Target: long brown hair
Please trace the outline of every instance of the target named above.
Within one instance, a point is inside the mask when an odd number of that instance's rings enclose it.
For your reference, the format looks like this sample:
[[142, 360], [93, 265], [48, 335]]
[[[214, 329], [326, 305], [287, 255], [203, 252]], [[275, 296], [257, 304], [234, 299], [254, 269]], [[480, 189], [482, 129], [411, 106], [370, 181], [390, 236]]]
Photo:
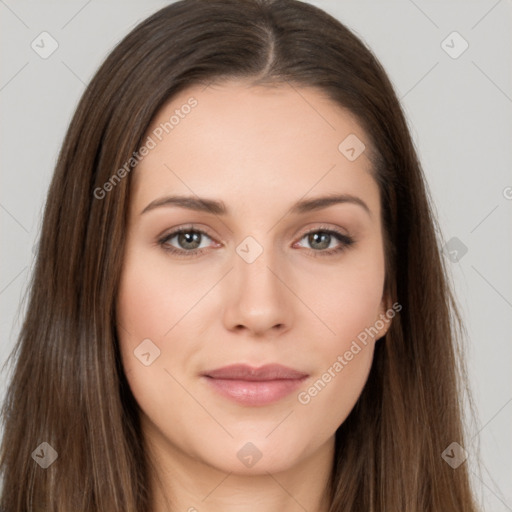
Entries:
[[[130, 197], [131, 170], [99, 199], [97, 193], [142, 145], [148, 125], [163, 104], [189, 85], [233, 78], [246, 78], [253, 84], [274, 83], [317, 87], [356, 116], [375, 150], [372, 159], [375, 178], [380, 188], [386, 253], [386, 292], [403, 307], [384, 338], [376, 345], [372, 369], [359, 400], [344, 423], [337, 429], [330, 512], [407, 512], [476, 512], [466, 462], [454, 469], [440, 455], [454, 441], [465, 447], [462, 396], [471, 397], [460, 349], [461, 324], [440, 249], [440, 237], [423, 173], [400, 105], [387, 74], [369, 49], [339, 21], [312, 5], [292, 0], [182, 0], [167, 6], [138, 25], [113, 50], [87, 87], [68, 129], [49, 190], [26, 316], [14, 352], [15, 366], [3, 409], [4, 432], [0, 455], [0, 467], [4, 481], [0, 504], [7, 512], [45, 511], [64, 512], [149, 512], [151, 504], [148, 479], [150, 465], [142, 440], [137, 406], [125, 378], [119, 356], [115, 304], [124, 249], [126, 211]], [[43, 470], [31, 455], [44, 441], [56, 450], [59, 459]]]

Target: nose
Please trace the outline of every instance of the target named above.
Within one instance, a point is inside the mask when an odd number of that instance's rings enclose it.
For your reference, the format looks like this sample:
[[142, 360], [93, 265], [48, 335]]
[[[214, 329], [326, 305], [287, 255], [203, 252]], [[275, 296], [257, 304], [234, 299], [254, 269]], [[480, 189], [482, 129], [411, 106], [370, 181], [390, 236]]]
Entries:
[[247, 260], [235, 253], [233, 259], [233, 267], [225, 284], [224, 292], [225, 296], [224, 323], [227, 329], [233, 331], [246, 331], [255, 336], [274, 336], [282, 333], [291, 328], [293, 320], [293, 306], [294, 294], [289, 290], [290, 284], [286, 281], [291, 279], [284, 265], [278, 265], [276, 259], [272, 254], [272, 250], [265, 248], [261, 254], [253, 261]]

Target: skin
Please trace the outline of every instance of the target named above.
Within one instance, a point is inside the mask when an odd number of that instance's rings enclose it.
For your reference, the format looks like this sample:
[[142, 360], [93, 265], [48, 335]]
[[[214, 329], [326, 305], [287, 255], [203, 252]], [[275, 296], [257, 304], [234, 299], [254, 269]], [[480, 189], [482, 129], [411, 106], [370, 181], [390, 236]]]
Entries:
[[[351, 411], [362, 390], [370, 370], [375, 343], [389, 329], [389, 320], [361, 349], [307, 404], [299, 403], [298, 392], [308, 390], [349, 348], [363, 330], [374, 325], [390, 306], [383, 292], [385, 273], [379, 189], [370, 172], [371, 167], [365, 151], [351, 163], [337, 147], [352, 132], [369, 147], [370, 142], [354, 118], [316, 89], [281, 84], [273, 87], [252, 86], [242, 81], [230, 81], [212, 85], [189, 87], [161, 108], [148, 131], [148, 135], [193, 96], [199, 103], [147, 154], [134, 171], [125, 252], [117, 305], [118, 327], [123, 365], [130, 387], [142, 411], [142, 428], [157, 472], [153, 476], [154, 512], [174, 510], [272, 512], [327, 511], [326, 489], [332, 470], [335, 433]], [[201, 372], [237, 362], [258, 366], [277, 362], [310, 374], [299, 390], [266, 406], [244, 406], [217, 394], [200, 376]], [[167, 252], [157, 241], [174, 229], [191, 224], [208, 232], [197, 240], [204, 252], [196, 257], [179, 257]], [[172, 194], [204, 197], [223, 201], [230, 213], [224, 215], [195, 211], [174, 205], [161, 206], [140, 214], [151, 201]], [[336, 192], [358, 196], [370, 209], [348, 202], [301, 214], [286, 214], [294, 202]], [[332, 235], [324, 245], [303, 234], [310, 229], [338, 229], [356, 241], [339, 253], [323, 256], [319, 253], [344, 245]], [[253, 237], [264, 251], [250, 264], [235, 250], [247, 236]], [[148, 337], [161, 353], [149, 366], [144, 366], [133, 352]], [[236, 454], [249, 441], [261, 452], [261, 459], [251, 467], [245, 467]], [[192, 247], [175, 235], [165, 243], [184, 253]]]

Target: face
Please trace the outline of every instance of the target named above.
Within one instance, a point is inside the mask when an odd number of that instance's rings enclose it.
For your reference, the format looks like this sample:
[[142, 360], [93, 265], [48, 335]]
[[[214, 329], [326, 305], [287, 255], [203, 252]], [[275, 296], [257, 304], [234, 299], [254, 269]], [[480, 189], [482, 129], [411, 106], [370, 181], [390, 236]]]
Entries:
[[[240, 81], [190, 88], [174, 97], [155, 117], [144, 140], [148, 151], [133, 172], [126, 247], [117, 304], [118, 331], [123, 365], [131, 389], [141, 409], [144, 433], [157, 452], [230, 472], [245, 474], [283, 471], [333, 447], [335, 431], [350, 413], [362, 390], [370, 370], [375, 342], [386, 333], [388, 304], [383, 294], [385, 273], [379, 189], [371, 174], [366, 150], [357, 156], [362, 146], [342, 142], [352, 133], [369, 148], [367, 137], [353, 117], [314, 88], [293, 88], [287, 84], [271, 87], [254, 87]], [[216, 373], [212, 370], [236, 364], [257, 368], [277, 364], [287, 368], [260, 374], [242, 370]], [[319, 203], [312, 200], [333, 195], [343, 196], [341, 201]], [[216, 202], [207, 208], [199, 208], [202, 199]]]

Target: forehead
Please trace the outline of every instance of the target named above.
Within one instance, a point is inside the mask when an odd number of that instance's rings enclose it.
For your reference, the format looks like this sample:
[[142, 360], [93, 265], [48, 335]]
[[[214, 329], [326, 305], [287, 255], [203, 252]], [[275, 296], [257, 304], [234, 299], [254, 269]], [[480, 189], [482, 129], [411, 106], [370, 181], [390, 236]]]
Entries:
[[196, 85], [182, 91], [163, 106], [151, 122], [146, 134], [154, 142], [154, 146], [140, 162], [133, 173], [135, 198], [137, 203], [147, 202], [160, 195], [177, 192], [202, 196], [236, 198], [242, 204], [253, 203], [268, 204], [273, 201], [296, 200], [309, 193], [338, 192], [358, 194], [365, 193], [368, 203], [378, 201], [376, 185], [371, 175], [371, 163], [365, 150], [357, 159], [350, 161], [338, 147], [344, 140], [355, 135], [369, 150], [370, 142], [354, 116], [348, 111], [326, 97], [322, 90], [310, 87], [300, 87], [286, 83], [272, 86], [254, 86], [242, 81], [230, 81], [206, 86]]

